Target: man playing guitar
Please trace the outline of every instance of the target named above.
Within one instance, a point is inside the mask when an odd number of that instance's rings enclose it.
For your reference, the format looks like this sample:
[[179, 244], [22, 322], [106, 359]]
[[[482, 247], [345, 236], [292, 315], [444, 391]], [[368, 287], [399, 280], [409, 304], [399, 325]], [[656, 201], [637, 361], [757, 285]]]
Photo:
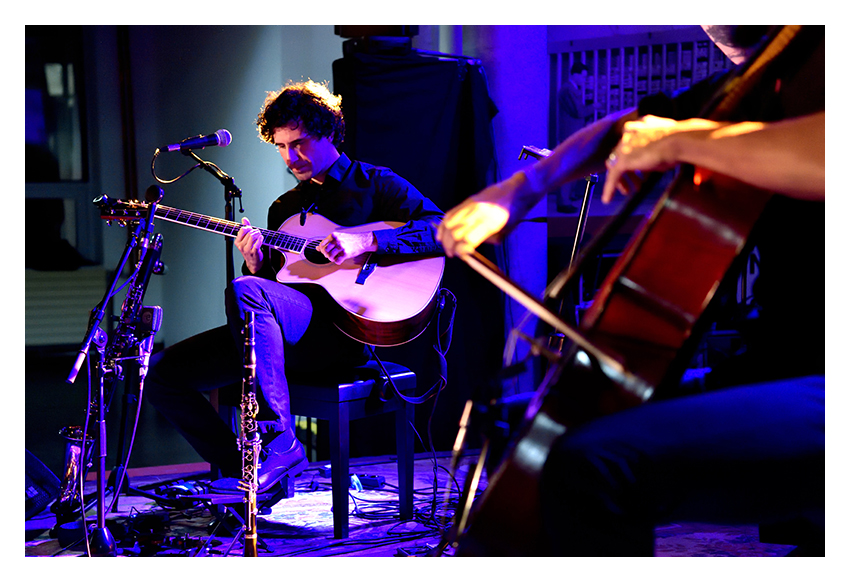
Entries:
[[[152, 358], [146, 388], [150, 403], [173, 424], [205, 460], [219, 467], [226, 478], [213, 483], [214, 490], [237, 493], [237, 478], [241, 473], [241, 459], [235, 435], [200, 392], [237, 384], [241, 379], [239, 341], [245, 311], [255, 312], [257, 376], [261, 409], [259, 423], [263, 441], [257, 493], [264, 493], [287, 476], [297, 476], [307, 465], [305, 454], [291, 427], [287, 374], [295, 372], [321, 374], [329, 370], [366, 363], [365, 345], [342, 332], [333, 322], [334, 311], [319, 287], [280, 284], [299, 277], [311, 281], [318, 276], [309, 264], [286, 280], [279, 274], [292, 266], [275, 249], [265, 247], [264, 233], [244, 218], [234, 243], [244, 257], [243, 276], [236, 278], [226, 290], [226, 306], [229, 325], [213, 329], [175, 344]], [[268, 95], [257, 121], [260, 138], [276, 147], [288, 168], [300, 183], [272, 203], [268, 213], [268, 230], [275, 231], [286, 222], [295, 233], [301, 228], [310, 233], [313, 220], [341, 226], [323, 234], [310, 249], [329, 272], [335, 272], [335, 266], [362, 270], [365, 255], [442, 255], [442, 250], [435, 238], [435, 225], [443, 213], [411, 184], [388, 169], [354, 161], [340, 152], [345, 126], [339, 98], [323, 85], [310, 81], [287, 86]], [[390, 221], [393, 227], [364, 231], [345, 227]]]

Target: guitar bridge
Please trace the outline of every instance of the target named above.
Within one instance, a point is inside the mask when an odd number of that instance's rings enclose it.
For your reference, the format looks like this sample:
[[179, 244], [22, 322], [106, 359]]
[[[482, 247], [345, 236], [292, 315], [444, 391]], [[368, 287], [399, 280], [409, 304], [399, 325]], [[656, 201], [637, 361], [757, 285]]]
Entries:
[[374, 253], [372, 253], [363, 265], [360, 270], [356, 279], [355, 284], [363, 285], [368, 277], [374, 270], [377, 265], [376, 261], [374, 259]]

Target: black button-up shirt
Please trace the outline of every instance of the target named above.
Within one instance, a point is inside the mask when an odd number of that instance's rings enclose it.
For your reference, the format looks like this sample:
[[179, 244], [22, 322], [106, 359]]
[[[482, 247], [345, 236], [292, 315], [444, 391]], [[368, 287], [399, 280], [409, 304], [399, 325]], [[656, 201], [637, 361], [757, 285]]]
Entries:
[[[406, 180], [387, 168], [351, 160], [343, 153], [328, 171], [322, 185], [309, 181], [302, 182], [275, 200], [269, 208], [267, 225], [269, 230], [278, 230], [286, 220], [303, 212], [314, 212], [341, 226], [351, 227], [374, 222], [389, 221], [405, 223], [398, 228], [374, 230], [379, 254], [402, 254], [417, 253], [440, 254], [444, 251], [436, 238], [436, 227], [444, 213]], [[256, 275], [274, 279], [273, 262], [268, 260]], [[247, 268], [243, 265], [243, 274], [249, 274]]]

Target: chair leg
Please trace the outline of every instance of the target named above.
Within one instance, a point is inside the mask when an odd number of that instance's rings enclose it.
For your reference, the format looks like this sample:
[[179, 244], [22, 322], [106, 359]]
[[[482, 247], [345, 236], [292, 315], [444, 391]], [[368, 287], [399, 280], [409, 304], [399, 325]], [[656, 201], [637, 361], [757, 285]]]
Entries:
[[347, 404], [340, 404], [338, 408], [338, 415], [329, 420], [330, 430], [330, 447], [332, 482], [332, 508], [335, 539], [343, 539], [349, 537], [349, 505], [348, 492], [350, 483], [349, 468], [349, 409]]
[[399, 485], [400, 518], [404, 520], [413, 519], [413, 485], [414, 463], [414, 435], [412, 427], [414, 420], [414, 406], [403, 401], [402, 408], [395, 412], [396, 421], [397, 459], [397, 466]]

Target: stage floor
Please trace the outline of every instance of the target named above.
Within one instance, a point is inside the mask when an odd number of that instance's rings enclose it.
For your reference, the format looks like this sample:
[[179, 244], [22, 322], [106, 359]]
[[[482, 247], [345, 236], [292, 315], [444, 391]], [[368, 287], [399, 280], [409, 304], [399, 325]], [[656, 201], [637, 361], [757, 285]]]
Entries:
[[[349, 490], [350, 538], [334, 540], [331, 507], [330, 477], [321, 477], [320, 470], [326, 463], [313, 463], [307, 471], [295, 480], [295, 496], [278, 502], [268, 515], [259, 515], [257, 522], [259, 556], [359, 556], [364, 557], [425, 556], [441, 542], [441, 524], [450, 523], [459, 497], [457, 485], [452, 485], [449, 504], [445, 505], [446, 489], [449, 478], [450, 454], [417, 454], [414, 487], [414, 520], [399, 520], [395, 458], [383, 457], [351, 460], [351, 473], [363, 475], [380, 475], [386, 479], [381, 489]], [[155, 491], [157, 487], [181, 481], [190, 486], [208, 479], [205, 464], [195, 466], [165, 467], [131, 471], [130, 481], [133, 491], [120, 495], [116, 511], [107, 515], [106, 520], [117, 546], [117, 553], [123, 556], [242, 556], [244, 537], [235, 518], [226, 519], [212, 537], [212, 530], [218, 515], [202, 504], [182, 509], [164, 507], [136, 491]], [[757, 526], [722, 526], [691, 523], [674, 523], [657, 528], [656, 556], [786, 556], [794, 546], [760, 543]], [[26, 522], [25, 555], [30, 556], [86, 556], [86, 544], [78, 543], [65, 548], [50, 532], [56, 529], [56, 518], [48, 508]], [[476, 460], [474, 456], [463, 458], [454, 481], [463, 488], [466, 473]], [[96, 481], [90, 478], [86, 485], [86, 496], [96, 498]], [[96, 505], [88, 513], [97, 516]], [[62, 542], [68, 543], [64, 531]]]

